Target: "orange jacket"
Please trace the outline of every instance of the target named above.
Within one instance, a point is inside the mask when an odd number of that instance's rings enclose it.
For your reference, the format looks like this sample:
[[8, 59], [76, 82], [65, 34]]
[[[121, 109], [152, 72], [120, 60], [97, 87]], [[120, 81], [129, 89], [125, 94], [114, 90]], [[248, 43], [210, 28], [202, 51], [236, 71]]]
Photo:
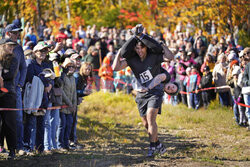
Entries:
[[99, 70], [99, 74], [98, 74], [102, 79], [107, 80], [108, 78], [113, 76], [113, 71], [111, 67], [110, 66], [106, 66], [105, 68], [105, 66], [101, 66], [101, 68]]

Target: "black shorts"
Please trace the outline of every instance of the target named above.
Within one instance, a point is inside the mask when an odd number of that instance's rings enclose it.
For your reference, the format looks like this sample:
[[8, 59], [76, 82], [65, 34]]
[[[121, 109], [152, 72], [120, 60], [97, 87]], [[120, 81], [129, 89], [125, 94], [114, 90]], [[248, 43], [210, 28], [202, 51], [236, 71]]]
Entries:
[[147, 93], [140, 93], [138, 92], [135, 100], [137, 104], [138, 109], [141, 117], [145, 116], [147, 112], [147, 109], [150, 108], [155, 108], [155, 109], [159, 108], [158, 114], [161, 114], [161, 106], [163, 101], [162, 97], [163, 99], [163, 93], [154, 94], [146, 92]]

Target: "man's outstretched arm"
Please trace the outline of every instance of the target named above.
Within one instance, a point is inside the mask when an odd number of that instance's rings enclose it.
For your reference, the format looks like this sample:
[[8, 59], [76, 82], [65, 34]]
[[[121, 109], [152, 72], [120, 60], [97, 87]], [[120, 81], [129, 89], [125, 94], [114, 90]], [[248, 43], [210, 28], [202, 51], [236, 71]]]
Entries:
[[165, 44], [161, 44], [161, 45], [163, 49], [164, 54], [163, 55], [163, 60], [173, 60], [174, 59], [174, 55]]

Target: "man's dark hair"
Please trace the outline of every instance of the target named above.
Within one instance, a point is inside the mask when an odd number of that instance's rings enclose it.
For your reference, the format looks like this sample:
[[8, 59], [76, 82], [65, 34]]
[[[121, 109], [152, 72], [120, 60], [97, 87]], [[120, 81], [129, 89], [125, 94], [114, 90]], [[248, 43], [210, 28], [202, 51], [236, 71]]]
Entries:
[[142, 42], [140, 40], [136, 45], [137, 47], [137, 45], [142, 47], [143, 48], [147, 46]]

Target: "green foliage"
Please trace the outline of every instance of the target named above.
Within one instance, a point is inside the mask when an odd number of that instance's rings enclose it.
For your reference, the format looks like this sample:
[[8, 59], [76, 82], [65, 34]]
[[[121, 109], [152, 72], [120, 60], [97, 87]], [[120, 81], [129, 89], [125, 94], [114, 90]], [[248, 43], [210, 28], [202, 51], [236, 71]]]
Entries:
[[247, 32], [242, 29], [242, 30], [239, 31], [239, 44], [244, 47], [249, 47], [250, 45], [250, 36]]

